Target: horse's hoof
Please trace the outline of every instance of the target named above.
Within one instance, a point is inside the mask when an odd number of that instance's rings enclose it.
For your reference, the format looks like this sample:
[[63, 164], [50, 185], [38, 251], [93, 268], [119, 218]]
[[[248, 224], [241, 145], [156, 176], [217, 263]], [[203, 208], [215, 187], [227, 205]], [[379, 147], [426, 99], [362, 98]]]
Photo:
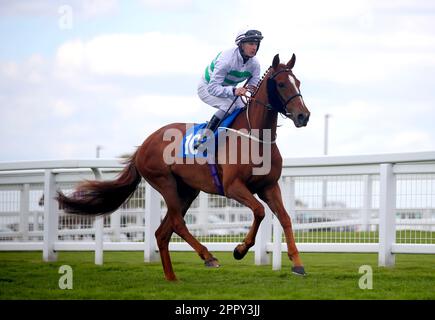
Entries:
[[207, 267], [213, 268], [217, 268], [221, 266], [220, 265], [218, 261], [219, 260], [213, 257], [209, 258], [211, 259], [205, 260], [204, 265]]
[[237, 249], [237, 247], [236, 247], [233, 252], [233, 256], [236, 260], [240, 260], [247, 254], [245, 253], [246, 254], [241, 254]]
[[294, 266], [296, 267], [292, 267], [292, 273], [299, 276], [304, 276], [308, 275], [306, 274], [303, 266]]

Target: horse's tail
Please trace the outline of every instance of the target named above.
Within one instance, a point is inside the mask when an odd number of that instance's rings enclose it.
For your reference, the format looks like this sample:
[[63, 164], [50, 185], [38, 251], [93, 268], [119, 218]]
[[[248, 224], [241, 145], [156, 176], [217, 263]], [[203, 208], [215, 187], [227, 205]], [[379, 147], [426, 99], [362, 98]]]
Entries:
[[77, 187], [77, 189], [71, 197], [65, 196], [62, 192], [58, 192], [57, 200], [65, 212], [69, 213], [87, 215], [100, 215], [114, 212], [118, 208], [133, 194], [141, 180], [141, 176], [138, 171], [134, 163], [136, 155], [136, 152], [126, 162], [127, 165], [114, 181], [86, 181]]

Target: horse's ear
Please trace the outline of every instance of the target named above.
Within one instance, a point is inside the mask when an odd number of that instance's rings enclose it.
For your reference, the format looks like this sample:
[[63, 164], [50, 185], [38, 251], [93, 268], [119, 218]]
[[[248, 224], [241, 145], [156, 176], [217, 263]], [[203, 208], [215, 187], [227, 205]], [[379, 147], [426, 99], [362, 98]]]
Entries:
[[273, 69], [276, 70], [280, 62], [279, 54], [276, 54], [274, 57], [272, 64]]
[[287, 64], [287, 66], [290, 70], [291, 69], [294, 67], [296, 61], [296, 57], [295, 54], [293, 54], [291, 59], [290, 60]]

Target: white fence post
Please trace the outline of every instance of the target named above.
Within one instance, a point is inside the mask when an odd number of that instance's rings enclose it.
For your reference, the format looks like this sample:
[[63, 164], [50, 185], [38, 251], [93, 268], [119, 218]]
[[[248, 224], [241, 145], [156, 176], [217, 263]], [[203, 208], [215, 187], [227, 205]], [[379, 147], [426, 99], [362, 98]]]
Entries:
[[[95, 255], [94, 259], [96, 265], [102, 265], [103, 263], [103, 244], [104, 222], [104, 215], [100, 215], [96, 216], [94, 221], [95, 235]], [[96, 180], [101, 180], [102, 176], [100, 170], [96, 168], [92, 168], [92, 170], [95, 176]]]
[[[24, 241], [28, 241], [29, 223], [29, 199], [30, 185], [28, 184], [24, 184], [22, 190], [21, 188], [20, 201], [20, 214], [19, 227], [19, 231], [21, 235], [21, 239]], [[35, 227], [35, 222], [34, 225]]]
[[151, 185], [147, 183], [146, 185], [145, 198], [145, 226], [144, 243], [145, 247], [144, 252], [144, 261], [149, 262], [158, 261], [159, 259], [158, 249], [155, 237], [155, 233], [160, 223], [161, 210], [160, 199], [160, 195]]
[[328, 177], [322, 177], [322, 208], [326, 208], [328, 205]]
[[273, 216], [273, 243], [272, 264], [272, 270], [281, 270], [282, 264], [282, 253], [281, 248], [282, 228], [278, 218], [275, 216]]
[[56, 186], [55, 185], [55, 176], [52, 170], [45, 170], [44, 187], [44, 229], [43, 233], [44, 237], [43, 244], [43, 260], [48, 262], [49, 261], [57, 261], [57, 254], [54, 249], [54, 245], [57, 240], [58, 230], [58, 206], [55, 197]]
[[208, 205], [209, 207], [208, 200], [208, 194], [204, 192], [200, 192], [199, 195], [199, 201], [198, 214], [196, 218], [196, 223], [200, 224], [200, 228], [201, 234], [206, 235], [208, 231], [208, 214], [209, 216], [208, 209]]
[[361, 212], [361, 218], [362, 230], [360, 231], [364, 231], [366, 232], [370, 231], [371, 207], [372, 209], [372, 179], [370, 175], [364, 175], [363, 178], [364, 187], [363, 200], [363, 206]]
[[111, 238], [113, 242], [119, 242], [121, 238], [121, 215], [120, 211], [116, 211], [110, 215], [110, 226], [112, 231], [112, 235]]
[[255, 265], [264, 265], [270, 263], [270, 256], [267, 252], [267, 243], [271, 243], [272, 227], [272, 213], [268, 206], [262, 201], [261, 202], [265, 209], [265, 216], [260, 226], [256, 237], [254, 251], [255, 249]]
[[395, 242], [396, 237], [395, 226], [396, 194], [396, 180], [393, 172], [393, 168], [392, 164], [380, 164], [380, 197], [379, 220], [379, 249], [378, 266], [394, 266], [395, 262], [395, 257], [392, 253], [392, 246]]
[[95, 256], [94, 260], [96, 265], [103, 265], [103, 252], [104, 254], [103, 245], [104, 223], [104, 215], [99, 215], [97, 216], [96, 216], [94, 221], [95, 233]]
[[295, 185], [295, 179], [292, 177], [287, 177], [284, 181], [284, 186], [283, 199], [284, 205], [292, 220], [292, 224], [294, 223], [293, 220], [296, 220], [296, 206]]

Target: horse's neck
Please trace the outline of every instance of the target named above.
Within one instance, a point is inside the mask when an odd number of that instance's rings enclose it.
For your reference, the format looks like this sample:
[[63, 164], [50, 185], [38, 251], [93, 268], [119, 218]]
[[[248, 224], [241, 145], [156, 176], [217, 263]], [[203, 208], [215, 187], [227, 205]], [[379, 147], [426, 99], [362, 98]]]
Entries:
[[249, 114], [250, 124], [252, 129], [258, 129], [261, 137], [263, 134], [263, 130], [267, 129], [271, 130], [271, 138], [274, 139], [276, 135], [277, 121], [277, 111], [269, 110], [264, 104], [268, 104], [266, 84], [262, 83], [258, 89], [255, 95], [255, 100], [251, 101], [251, 105], [248, 107], [247, 111]]
[[259, 138], [262, 139], [263, 135], [263, 130], [266, 129], [271, 130], [271, 139], [274, 140], [276, 136], [277, 120], [277, 112], [273, 110], [269, 110], [266, 106], [270, 102], [268, 101], [267, 82], [267, 78], [270, 74], [271, 70], [270, 67], [263, 77], [256, 92], [254, 93], [253, 99], [245, 110], [238, 115], [232, 125], [232, 129], [243, 129], [250, 130], [255, 129], [259, 131]]

